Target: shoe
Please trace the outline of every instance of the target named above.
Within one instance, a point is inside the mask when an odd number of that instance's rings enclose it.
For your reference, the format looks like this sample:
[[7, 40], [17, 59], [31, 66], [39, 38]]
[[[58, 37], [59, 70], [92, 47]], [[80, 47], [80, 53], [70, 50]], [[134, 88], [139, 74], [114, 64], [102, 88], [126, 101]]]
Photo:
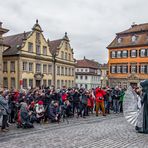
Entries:
[[106, 116], [106, 114], [103, 114], [103, 116]]
[[98, 116], [98, 114], [95, 115]]
[[7, 132], [9, 130], [5, 129], [1, 129], [2, 132]]

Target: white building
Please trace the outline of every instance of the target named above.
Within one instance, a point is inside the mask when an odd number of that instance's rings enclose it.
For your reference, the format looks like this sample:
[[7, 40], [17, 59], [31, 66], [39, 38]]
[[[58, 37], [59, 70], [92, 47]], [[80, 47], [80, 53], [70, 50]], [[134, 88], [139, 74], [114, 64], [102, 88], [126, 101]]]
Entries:
[[101, 75], [101, 71], [99, 69], [99, 63], [93, 60], [89, 60], [84, 57], [84, 59], [82, 60], [77, 60], [76, 67], [75, 76], [76, 74], [76, 86], [80, 88], [81, 87], [87, 89], [96, 88], [97, 86], [101, 86], [100, 75]]

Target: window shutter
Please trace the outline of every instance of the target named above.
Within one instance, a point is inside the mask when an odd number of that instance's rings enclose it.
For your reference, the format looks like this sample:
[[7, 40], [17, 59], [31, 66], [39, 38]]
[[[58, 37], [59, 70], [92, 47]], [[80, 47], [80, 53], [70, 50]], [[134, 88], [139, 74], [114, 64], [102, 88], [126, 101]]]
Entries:
[[112, 66], [110, 66], [110, 73], [112, 73]]
[[117, 66], [115, 66], [115, 73], [117, 73]]
[[137, 49], [136, 52], [136, 58], [138, 54], [137, 55], [138, 51]]
[[139, 51], [139, 57], [141, 57], [141, 48]]
[[110, 58], [112, 58], [112, 50], [110, 53]]
[[123, 51], [121, 51], [121, 59], [123, 56]]
[[117, 58], [117, 51], [115, 51], [115, 58]]
[[126, 73], [128, 73], [128, 66], [126, 66]]
[[148, 49], [145, 49], [145, 55], [148, 56]]
[[120, 66], [120, 73], [122, 73], [123, 69], [122, 71], [122, 66]]
[[139, 65], [139, 73], [141, 73], [141, 65]]
[[127, 49], [126, 57], [128, 57], [128, 51]]
[[132, 57], [131, 52], [132, 54], [132, 50], [130, 50], [130, 57]]
[[136, 66], [136, 74], [137, 72], [137, 64]]
[[130, 66], [130, 74], [131, 72], [131, 64]]
[[147, 65], [143, 66], [145, 67], [144, 70], [145, 75], [147, 72]]

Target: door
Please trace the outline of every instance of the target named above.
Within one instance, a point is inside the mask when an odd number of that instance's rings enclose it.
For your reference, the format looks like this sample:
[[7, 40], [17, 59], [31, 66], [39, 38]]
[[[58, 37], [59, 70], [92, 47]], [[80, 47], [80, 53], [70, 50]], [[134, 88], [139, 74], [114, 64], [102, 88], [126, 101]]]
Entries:
[[40, 87], [41, 85], [41, 80], [36, 80], [36, 87]]

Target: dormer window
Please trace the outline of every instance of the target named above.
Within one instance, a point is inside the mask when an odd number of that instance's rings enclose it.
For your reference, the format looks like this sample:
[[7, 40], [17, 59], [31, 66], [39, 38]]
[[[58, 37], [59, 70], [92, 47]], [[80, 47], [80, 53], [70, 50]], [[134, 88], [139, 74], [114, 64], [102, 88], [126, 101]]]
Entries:
[[132, 42], [135, 42], [137, 40], [137, 36], [133, 35], [132, 38]]
[[119, 44], [122, 42], [122, 38], [118, 38], [118, 40], [117, 40]]

